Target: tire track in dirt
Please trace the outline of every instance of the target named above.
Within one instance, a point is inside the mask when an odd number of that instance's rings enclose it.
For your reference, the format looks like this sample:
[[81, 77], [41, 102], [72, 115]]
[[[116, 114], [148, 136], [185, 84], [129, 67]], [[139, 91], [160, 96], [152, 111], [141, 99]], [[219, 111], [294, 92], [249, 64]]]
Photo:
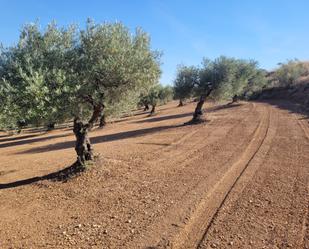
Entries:
[[270, 120], [270, 112], [264, 107], [267, 110], [264, 110], [262, 119], [256, 131], [252, 140], [239, 160], [233, 165], [230, 168], [208, 193], [199, 205], [188, 223], [177, 236], [176, 238], [172, 239], [172, 248], [196, 248], [200, 246], [213, 220], [227, 198], [227, 197], [248, 167], [250, 163], [258, 152], [265, 140], [268, 132]]
[[[239, 113], [238, 116], [242, 117], [245, 115], [245, 118], [240, 121], [230, 126], [230, 120], [224, 120], [220, 124], [220, 129], [211, 129], [206, 131], [206, 134], [201, 135], [194, 139], [191, 138], [199, 132], [203, 131], [205, 129], [205, 125], [201, 124], [195, 129], [174, 142], [169, 146], [167, 148], [163, 148], [155, 152], [153, 158], [155, 158], [155, 161], [151, 161], [157, 165], [165, 163], [169, 160], [172, 160], [173, 165], [177, 165], [177, 168], [181, 167], [196, 159], [198, 156], [199, 152], [203, 150], [207, 146], [211, 143], [215, 142], [217, 138], [220, 139], [220, 135], [215, 134], [224, 128], [225, 133], [227, 134], [241, 124], [246, 123], [250, 115], [246, 115], [252, 113], [256, 110], [256, 105], [253, 103], [249, 103], [249, 110], [244, 110]], [[212, 120], [205, 124], [206, 126], [213, 125], [215, 120]], [[187, 147], [186, 148], [187, 141], [190, 141], [189, 151]], [[183, 145], [182, 148], [178, 146]], [[215, 139], [210, 139], [213, 137]]]
[[[302, 222], [301, 239], [302, 237], [301, 246], [302, 248], [307, 249], [309, 248], [309, 242], [307, 238], [308, 236], [309, 238], [309, 202], [307, 206], [306, 213], [304, 214], [304, 218]], [[305, 136], [309, 142], [309, 129], [308, 127], [303, 120], [299, 120], [297, 116], [294, 115], [295, 118], [298, 124], [303, 131]], [[307, 184], [307, 195], [309, 192], [309, 184]]]
[[304, 121], [297, 119], [297, 121], [299, 125], [304, 132], [304, 133], [308, 140], [309, 140], [309, 130], [308, 126], [306, 126]]
[[253, 156], [251, 161], [248, 161], [247, 165], [236, 180], [232, 187], [228, 192], [226, 196], [218, 209], [208, 225], [204, 233], [203, 237], [200, 241], [197, 247], [201, 249], [204, 248], [208, 248], [206, 242], [207, 244], [207, 236], [210, 229], [216, 219], [220, 214], [221, 218], [227, 215], [222, 209], [227, 203], [232, 203], [236, 202], [241, 195], [244, 189], [252, 179], [259, 168], [264, 162], [273, 144], [273, 138], [276, 136], [278, 123], [278, 113], [270, 109], [270, 114], [269, 125], [266, 132], [265, 137], [261, 145]]
[[[209, 188], [205, 185], [212, 184], [216, 185], [216, 177], [214, 178], [209, 182], [202, 178], [192, 185], [189, 186], [186, 191], [179, 197], [179, 193], [177, 198], [176, 203], [181, 204], [181, 208], [176, 208], [175, 204], [168, 208], [164, 217], [168, 217], [169, 220], [173, 220], [181, 223], [187, 223], [187, 220], [189, 220], [193, 210], [191, 203], [192, 199], [185, 196], [195, 195], [200, 201], [199, 196], [201, 196], [205, 193], [202, 191]], [[150, 234], [144, 235], [147, 241], [146, 243], [141, 242], [138, 246], [133, 243], [135, 246], [128, 246], [128, 248], [144, 248], [143, 245], [148, 244], [153, 244], [151, 245], [157, 244], [162, 247], [162, 244], [170, 243], [169, 241], [173, 241], [173, 239], [170, 240], [169, 238], [177, 236], [177, 233], [175, 236], [175, 228], [182, 228], [182, 226], [178, 226], [178, 224], [172, 224], [173, 227], [171, 229], [171, 223], [165, 223], [165, 220], [162, 224], [157, 221], [152, 229], [150, 229]], [[236, 127], [240, 128], [242, 123], [246, 123], [249, 121], [248, 118], [252, 118], [256, 119], [256, 113], [252, 113], [252, 108], [248, 112], [254, 115], [245, 115], [244, 119], [239, 122], [237, 122], [227, 131], [228, 137], [225, 135], [219, 138], [215, 136], [212, 140], [207, 139], [207, 140], [203, 139], [204, 141], [201, 148], [198, 150], [189, 151], [192, 156], [188, 156], [188, 152], [183, 151], [182, 154], [186, 153], [186, 157], [190, 158], [180, 164], [172, 162], [173, 163], [173, 167], [177, 166], [177, 173], [179, 173], [179, 168], [182, 173], [180, 174], [182, 175], [187, 173], [183, 172], [184, 168], [183, 164], [189, 164], [188, 161], [195, 160], [199, 153], [202, 153], [204, 148], [205, 150], [207, 146], [209, 147], [215, 141], [220, 144], [226, 140], [229, 136], [234, 137], [234, 131], [230, 134], [228, 133], [232, 130], [237, 128]], [[258, 129], [261, 125], [261, 121], [260, 120], [254, 129], [251, 136], [255, 136]], [[228, 167], [222, 167], [219, 171], [224, 174]], [[222, 163], [225, 165], [232, 159], [230, 158]], [[173, 234], [172, 236], [166, 235], [166, 233], [172, 232]], [[173, 177], [173, 175], [167, 174], [167, 178]], [[194, 168], [194, 164], [190, 163], [191, 167], [189, 168]], [[159, 234], [152, 233], [155, 229]], [[166, 171], [172, 171], [169, 167]], [[255, 108], [254, 104], [250, 103], [251, 105]], [[227, 123], [231, 121], [229, 117]], [[222, 126], [217, 128], [222, 130]], [[163, 238], [159, 242], [158, 241], [159, 238]], [[151, 235], [152, 239], [148, 239]], [[196, 196], [198, 191], [200, 193]], [[185, 222], [181, 222], [182, 219]], [[264, 112], [262, 112], [263, 117]], [[173, 157], [175, 161], [175, 157], [173, 156]], [[237, 159], [236, 157], [233, 161]], [[202, 137], [204, 137], [204, 133]], [[193, 155], [195, 154], [195, 158]], [[178, 201], [178, 197], [180, 198]], [[167, 246], [163, 246], [164, 248]], [[189, 210], [186, 209], [189, 208]], [[206, 146], [205, 144], [206, 141]], [[189, 173], [191, 172], [186, 172]]]
[[[200, 248], [302, 248], [300, 243], [302, 239], [300, 232], [307, 207], [308, 197], [308, 192], [306, 189], [308, 182], [308, 170], [305, 162], [308, 162], [308, 145], [307, 140], [302, 131], [290, 114], [277, 108], [272, 108], [277, 124], [277, 128], [271, 123], [268, 134], [260, 150], [265, 150], [266, 145], [270, 148], [263, 158], [259, 159], [261, 153], [259, 151], [229, 196], [223, 207], [219, 212]], [[235, 193], [239, 187], [239, 183], [244, 181], [246, 175], [252, 168], [255, 161], [259, 162], [260, 166], [252, 178], [245, 187], [240, 194]], [[277, 130], [270, 145], [268, 142], [274, 128]]]

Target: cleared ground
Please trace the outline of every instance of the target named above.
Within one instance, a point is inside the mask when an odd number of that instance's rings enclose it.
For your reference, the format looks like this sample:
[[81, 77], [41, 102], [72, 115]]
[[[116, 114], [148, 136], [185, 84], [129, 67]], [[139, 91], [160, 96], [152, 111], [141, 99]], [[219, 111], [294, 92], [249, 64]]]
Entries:
[[181, 125], [191, 118], [195, 102], [177, 109], [177, 102], [160, 107], [157, 116], [149, 117], [143, 113], [121, 119], [101, 130], [94, 130], [91, 135], [96, 152], [101, 153], [101, 160], [87, 172], [66, 182], [42, 181], [34, 177], [46, 175], [71, 165], [75, 161], [74, 137], [68, 128], [47, 133], [31, 133], [10, 137], [0, 133], [0, 248], [228, 248], [309, 248], [309, 127], [307, 117], [298, 113], [298, 107], [290, 103], [278, 102], [272, 104], [247, 102], [234, 105], [206, 105], [207, 123], [190, 126]]

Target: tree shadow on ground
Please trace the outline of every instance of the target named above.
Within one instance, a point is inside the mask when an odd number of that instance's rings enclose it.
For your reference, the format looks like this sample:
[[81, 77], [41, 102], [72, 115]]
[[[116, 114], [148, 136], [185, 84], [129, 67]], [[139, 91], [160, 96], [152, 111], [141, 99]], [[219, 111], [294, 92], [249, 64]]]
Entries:
[[309, 119], [309, 82], [303, 82], [301, 83], [292, 85], [284, 86], [280, 86], [269, 88], [263, 89], [254, 93], [251, 97], [253, 101], [264, 103], [267, 103], [281, 109], [287, 110], [292, 113], [296, 113], [305, 116], [299, 119]]
[[4, 135], [0, 135], [0, 139], [9, 137], [13, 136], [10, 134], [6, 134]]
[[173, 119], [181, 118], [189, 116], [192, 116], [192, 112], [188, 113], [185, 113], [172, 115], [156, 117], [150, 118], [143, 120], [136, 121], [133, 123], [140, 123], [153, 122], [157, 122]]
[[[177, 114], [165, 116], [156, 117], [152, 118], [148, 118], [144, 120], [135, 121], [135, 123], [139, 123], [154, 122], [158, 122], [173, 119], [181, 118], [186, 117], [193, 116], [193, 110], [192, 112], [186, 113]], [[224, 109], [226, 109], [238, 107], [242, 105], [243, 104], [237, 103], [233, 103], [235, 104], [228, 104], [217, 106], [206, 108], [203, 109], [203, 112], [207, 114], [208, 113], [218, 111]]]
[[39, 134], [35, 134], [23, 135], [11, 137], [6, 138], [8, 137], [2, 139], [1, 137], [0, 139], [0, 143], [8, 142], [13, 141], [26, 139], [35, 137], [43, 135], [43, 133]]
[[[146, 135], [158, 132], [165, 130], [179, 127], [183, 126], [182, 124], [180, 125], [169, 125], [156, 127], [146, 128], [135, 130], [122, 132], [111, 134], [93, 137], [90, 138], [92, 144], [96, 144], [104, 142], [116, 141], [119, 140], [132, 138]], [[17, 154], [38, 153], [61, 150], [70, 148], [74, 148], [75, 144], [75, 141], [65, 141], [67, 142], [62, 142], [34, 148], [33, 148], [23, 151], [15, 153]]]
[[[93, 137], [91, 139], [91, 143], [94, 144], [119, 140], [137, 137], [169, 129], [183, 126], [185, 124], [178, 124], [176, 125], [170, 125], [154, 127], [135, 130], [122, 132], [111, 134]], [[75, 141], [64, 141], [66, 142], [61, 142], [53, 144], [32, 148], [24, 151], [18, 152], [15, 154], [41, 153], [51, 151], [61, 150], [63, 149], [74, 148], [75, 144]], [[63, 135], [58, 135], [40, 138], [36, 138], [28, 140], [18, 141], [4, 144], [0, 144], [0, 148], [4, 148], [4, 147], [20, 145], [30, 143], [42, 141], [54, 138], [61, 137], [69, 136], [72, 134], [61, 134]], [[153, 122], [170, 119], [185, 117], [192, 115], [194, 113], [185, 113], [183, 114], [179, 114], [160, 117], [156, 117], [148, 119], [142, 121], [149, 122]], [[243, 104], [230, 104], [212, 107], [204, 109], [205, 113], [213, 112], [218, 111], [224, 109], [235, 108]]]
[[276, 107], [280, 109], [286, 110], [290, 112], [290, 113], [294, 113], [299, 114], [305, 116], [302, 118], [298, 118], [301, 120], [308, 120], [309, 122], [309, 112], [300, 104], [286, 100], [282, 99], [271, 100], [267, 100], [263, 99], [265, 100], [255, 100], [255, 102], [266, 103]]
[[209, 113], [219, 111], [225, 109], [229, 109], [238, 107], [244, 105], [240, 103], [230, 103], [226, 104], [217, 106], [209, 107], [202, 110], [206, 113]]
[[84, 168], [79, 166], [79, 165], [76, 161], [75, 163], [68, 167], [64, 169], [42, 176], [34, 177], [22, 180], [12, 182], [3, 184], [0, 184], [0, 190], [3, 189], [8, 189], [30, 184], [45, 180], [58, 181], [66, 182], [66, 181], [84, 171], [86, 169]]
[[[5, 148], [15, 146], [27, 144], [32, 143], [40, 142], [52, 139], [57, 138], [65, 137], [70, 135], [72, 134], [57, 134], [59, 135], [54, 135], [45, 137], [41, 137], [29, 139], [16, 141], [9, 142], [1, 144], [0, 143], [0, 148]], [[38, 136], [42, 135], [43, 134], [39, 134]], [[31, 137], [30, 134], [29, 137]]]
[[168, 143], [157, 143], [145, 142], [141, 142], [136, 144], [146, 145], [150, 145], [163, 146], [169, 146], [172, 144]]
[[167, 107], [160, 108], [160, 105], [158, 108], [159, 113], [160, 111], [164, 111], [176, 108], [178, 107], [176, 104], [175, 106]]

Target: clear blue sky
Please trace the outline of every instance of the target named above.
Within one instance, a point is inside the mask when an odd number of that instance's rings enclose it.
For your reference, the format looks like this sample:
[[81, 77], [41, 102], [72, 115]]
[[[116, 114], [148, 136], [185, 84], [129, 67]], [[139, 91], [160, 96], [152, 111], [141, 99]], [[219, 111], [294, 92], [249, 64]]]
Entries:
[[11, 45], [17, 41], [20, 28], [23, 24], [32, 22], [38, 19], [43, 27], [52, 20], [56, 20], [59, 25], [67, 25], [73, 23], [83, 26], [88, 16], [92, 18], [97, 22], [110, 21], [121, 21], [133, 30], [137, 26], [141, 27], [152, 36], [152, 47], [163, 51], [162, 64], [163, 74], [160, 82], [167, 84], [171, 84], [175, 76], [177, 64], [198, 65], [203, 57], [214, 58], [221, 55], [233, 56], [240, 58], [250, 58], [258, 60], [263, 68], [270, 69], [275, 68], [278, 62], [283, 62], [287, 59], [297, 58], [303, 60], [309, 59], [309, 0], [303, 0], [190, 0], [121, 0], [100, 1], [96, 0], [29, 0], [25, 1], [11, 0], [0, 0], [0, 41], [5, 45]]

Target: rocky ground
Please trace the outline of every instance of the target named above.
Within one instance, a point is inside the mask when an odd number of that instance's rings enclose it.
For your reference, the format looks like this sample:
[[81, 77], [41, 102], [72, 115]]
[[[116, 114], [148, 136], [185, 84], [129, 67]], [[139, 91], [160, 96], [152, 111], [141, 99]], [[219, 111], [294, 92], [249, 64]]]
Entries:
[[309, 133], [308, 116], [299, 113], [297, 106], [287, 102], [278, 101], [270, 103], [244, 102], [232, 105], [207, 104], [205, 110], [207, 122], [197, 125], [183, 126], [191, 118], [195, 103], [190, 103], [183, 107], [177, 107], [176, 101], [160, 107], [156, 116], [150, 117], [146, 113], [138, 112], [133, 116], [123, 118], [91, 133], [91, 138], [99, 158], [88, 171], [67, 181], [41, 180], [40, 177], [72, 165], [75, 160], [74, 137], [70, 129], [64, 128], [49, 132], [25, 132], [20, 135], [10, 136], [0, 133], [0, 248], [229, 248], [309, 248], [308, 188], [309, 184]]

